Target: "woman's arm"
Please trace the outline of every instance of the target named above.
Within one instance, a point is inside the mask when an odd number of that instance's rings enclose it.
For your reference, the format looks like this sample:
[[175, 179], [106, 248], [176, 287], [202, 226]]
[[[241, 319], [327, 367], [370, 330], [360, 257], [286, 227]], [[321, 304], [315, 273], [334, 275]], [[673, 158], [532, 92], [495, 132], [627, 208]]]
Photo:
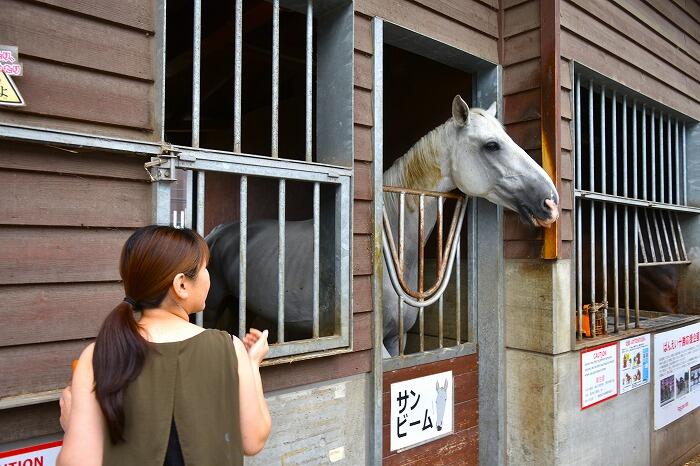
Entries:
[[[259, 369], [259, 365], [267, 351], [267, 345], [266, 338], [258, 331], [251, 328], [252, 338], [256, 341], [248, 351], [243, 343], [238, 338], [234, 337], [234, 345], [238, 363], [240, 421], [243, 451], [247, 455], [255, 455], [263, 448], [271, 430], [271, 418], [263, 392]], [[247, 336], [245, 341], [250, 342], [251, 338]]]
[[74, 373], [70, 389], [70, 395], [66, 397], [62, 410], [66, 409], [67, 413], [62, 413], [65, 434], [61, 451], [57, 460], [57, 466], [70, 466], [74, 465], [87, 466], [98, 466], [102, 465], [104, 425], [102, 413], [94, 393], [94, 379], [92, 361], [94, 344], [90, 344], [82, 353]]

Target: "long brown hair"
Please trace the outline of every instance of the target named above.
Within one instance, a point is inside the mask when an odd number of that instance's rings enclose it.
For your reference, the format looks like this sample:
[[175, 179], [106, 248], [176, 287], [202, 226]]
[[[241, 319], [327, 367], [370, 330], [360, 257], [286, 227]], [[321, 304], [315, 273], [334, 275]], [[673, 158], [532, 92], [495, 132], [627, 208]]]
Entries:
[[208, 261], [209, 253], [207, 245], [203, 238], [193, 230], [153, 225], [139, 229], [132, 234], [123, 247], [120, 260], [120, 272], [126, 295], [123, 301], [117, 305], [105, 319], [96, 339], [93, 358], [96, 397], [105, 418], [111, 441], [117, 443], [124, 441], [123, 433], [125, 424], [124, 401], [124, 391], [128, 384], [134, 381], [143, 368], [150, 346], [139, 331], [139, 327], [133, 312], [160, 306], [166, 296], [175, 276], [180, 273], [194, 279], [201, 268]]

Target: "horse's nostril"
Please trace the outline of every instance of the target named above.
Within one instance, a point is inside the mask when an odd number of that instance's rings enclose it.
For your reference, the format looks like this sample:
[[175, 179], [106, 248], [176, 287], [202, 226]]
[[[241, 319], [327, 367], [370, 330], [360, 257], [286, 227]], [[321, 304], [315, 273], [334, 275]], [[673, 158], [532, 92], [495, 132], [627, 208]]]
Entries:
[[551, 210], [553, 211], [557, 209], [557, 205], [556, 202], [549, 198], [544, 200], [543, 205], [546, 211], [547, 210]]

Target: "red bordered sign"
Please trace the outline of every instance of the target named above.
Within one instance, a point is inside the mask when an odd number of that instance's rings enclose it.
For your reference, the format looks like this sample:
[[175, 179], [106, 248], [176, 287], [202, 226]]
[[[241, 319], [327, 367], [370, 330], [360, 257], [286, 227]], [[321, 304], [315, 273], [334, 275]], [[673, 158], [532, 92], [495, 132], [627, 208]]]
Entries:
[[619, 392], [618, 381], [619, 372], [618, 365], [618, 357], [619, 353], [616, 342], [599, 346], [580, 351], [580, 392], [581, 410], [585, 409], [617, 396]]
[[62, 445], [62, 441], [54, 441], [13, 450], [0, 452], [0, 466], [54, 466]]

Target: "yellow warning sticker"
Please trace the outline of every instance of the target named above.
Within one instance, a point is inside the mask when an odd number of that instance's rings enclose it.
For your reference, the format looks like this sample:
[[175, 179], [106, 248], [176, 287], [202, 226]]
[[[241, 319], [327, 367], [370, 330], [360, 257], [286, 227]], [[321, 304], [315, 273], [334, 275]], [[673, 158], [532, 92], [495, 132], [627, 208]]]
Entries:
[[0, 72], [0, 105], [13, 106], [24, 106], [25, 102], [18, 89], [10, 76], [4, 73]]

